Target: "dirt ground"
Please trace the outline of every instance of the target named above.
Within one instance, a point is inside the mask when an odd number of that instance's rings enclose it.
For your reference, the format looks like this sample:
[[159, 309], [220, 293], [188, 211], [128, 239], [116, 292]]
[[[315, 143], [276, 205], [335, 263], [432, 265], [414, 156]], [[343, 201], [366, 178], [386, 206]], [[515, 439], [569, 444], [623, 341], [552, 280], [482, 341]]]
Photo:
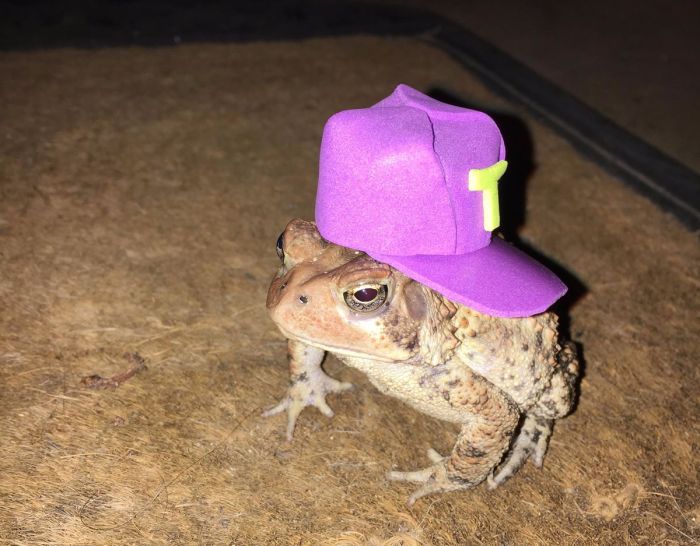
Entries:
[[[305, 545], [598, 544], [691, 544], [700, 538], [698, 338], [700, 248], [696, 235], [584, 159], [550, 131], [497, 98], [444, 54], [414, 40], [357, 37], [274, 43], [0, 53], [0, 97], [0, 467], [0, 540], [8, 544], [301, 544]], [[576, 412], [558, 424], [542, 471], [528, 465], [503, 487], [427, 497], [410, 509], [404, 504], [413, 486], [386, 481], [386, 470], [424, 467], [426, 447], [449, 450], [456, 431], [378, 393], [361, 375], [329, 359], [330, 374], [357, 384], [357, 390], [329, 399], [337, 415], [330, 421], [312, 409], [301, 415], [294, 443], [285, 444], [283, 417], [261, 419], [260, 412], [276, 402], [286, 389], [285, 342], [264, 312], [265, 290], [277, 264], [273, 242], [291, 217], [312, 218], [319, 140], [324, 120], [337, 110], [371, 105], [401, 82], [499, 112], [525, 130], [506, 138], [519, 165], [502, 189], [522, 201], [511, 206], [510, 229], [529, 250], [549, 259], [573, 288], [560, 307], [571, 336], [584, 347], [585, 371]], [[92, 389], [88, 376], [110, 377], [134, 367], [142, 358], [147, 366], [114, 388]]]

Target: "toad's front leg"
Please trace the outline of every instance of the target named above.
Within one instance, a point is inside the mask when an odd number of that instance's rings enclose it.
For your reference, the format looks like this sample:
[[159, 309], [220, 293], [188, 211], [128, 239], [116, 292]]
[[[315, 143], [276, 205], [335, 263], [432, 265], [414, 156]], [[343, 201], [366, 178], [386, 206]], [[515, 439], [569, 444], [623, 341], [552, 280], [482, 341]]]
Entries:
[[463, 417], [461, 430], [451, 453], [448, 457], [442, 457], [432, 449], [427, 452], [433, 464], [425, 469], [411, 472], [389, 472], [389, 479], [421, 483], [424, 484], [409, 497], [408, 505], [412, 505], [418, 498], [432, 493], [445, 492], [472, 488], [485, 480], [499, 463], [508, 449], [510, 441], [519, 420], [519, 411], [516, 405], [506, 394], [483, 378], [468, 370], [461, 370], [458, 378], [451, 374], [442, 378], [439, 385], [435, 386], [444, 396], [454, 408], [460, 408]]
[[325, 355], [325, 351], [295, 340], [288, 340], [288, 356], [290, 372], [290, 385], [285, 396], [280, 403], [262, 414], [265, 418], [287, 410], [287, 427], [286, 434], [287, 440], [291, 441], [298, 416], [306, 406], [316, 406], [326, 417], [333, 417], [333, 412], [324, 399], [327, 394], [345, 391], [352, 388], [352, 384], [338, 381], [330, 377], [323, 371], [321, 364]]

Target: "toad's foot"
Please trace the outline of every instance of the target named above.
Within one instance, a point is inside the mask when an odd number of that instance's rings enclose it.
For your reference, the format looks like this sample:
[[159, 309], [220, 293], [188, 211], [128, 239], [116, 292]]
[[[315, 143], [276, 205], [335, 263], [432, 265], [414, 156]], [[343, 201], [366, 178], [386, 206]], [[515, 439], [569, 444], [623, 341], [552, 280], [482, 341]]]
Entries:
[[398, 481], [406, 481], [424, 484], [410, 496], [407, 503], [409, 507], [413, 505], [417, 499], [429, 494], [436, 493], [441, 493], [472, 488], [477, 484], [454, 476], [450, 476], [446, 464], [449, 458], [443, 457], [433, 449], [428, 449], [427, 454], [433, 464], [423, 470], [405, 472], [397, 471], [392, 471], [387, 474], [388, 479]]
[[334, 414], [325, 399], [326, 395], [346, 391], [354, 386], [350, 383], [338, 381], [328, 376], [319, 368], [316, 373], [303, 373], [293, 379], [293, 383], [280, 403], [264, 412], [262, 417], [268, 417], [287, 410], [287, 424], [286, 435], [287, 441], [291, 441], [297, 419], [303, 409], [308, 406], [314, 406], [324, 415], [331, 418]]
[[493, 490], [509, 478], [525, 463], [527, 459], [531, 458], [536, 467], [541, 468], [552, 430], [552, 420], [539, 418], [531, 415], [527, 415], [506, 459], [487, 479], [488, 487]]

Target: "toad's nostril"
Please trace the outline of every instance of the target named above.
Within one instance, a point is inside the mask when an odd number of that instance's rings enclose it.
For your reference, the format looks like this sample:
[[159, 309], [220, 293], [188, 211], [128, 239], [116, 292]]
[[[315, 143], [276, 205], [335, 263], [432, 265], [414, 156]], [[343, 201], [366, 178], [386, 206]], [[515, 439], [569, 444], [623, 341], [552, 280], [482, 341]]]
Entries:
[[299, 301], [303, 304], [307, 304], [308, 302], [308, 297], [304, 295], [300, 295], [302, 296], [299, 296]]

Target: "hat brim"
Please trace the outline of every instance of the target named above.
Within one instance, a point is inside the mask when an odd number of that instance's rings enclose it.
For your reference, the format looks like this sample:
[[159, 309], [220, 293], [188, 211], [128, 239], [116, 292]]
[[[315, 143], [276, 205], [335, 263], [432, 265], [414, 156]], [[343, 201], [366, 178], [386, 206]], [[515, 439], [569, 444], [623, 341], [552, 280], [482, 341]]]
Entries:
[[567, 291], [567, 287], [547, 268], [524, 253], [499, 238], [494, 237], [489, 245], [479, 250], [461, 255], [428, 255], [394, 256], [367, 252], [372, 258], [390, 265], [409, 277], [434, 289], [449, 299], [485, 314], [500, 317], [525, 317], [534, 315], [546, 310]]

